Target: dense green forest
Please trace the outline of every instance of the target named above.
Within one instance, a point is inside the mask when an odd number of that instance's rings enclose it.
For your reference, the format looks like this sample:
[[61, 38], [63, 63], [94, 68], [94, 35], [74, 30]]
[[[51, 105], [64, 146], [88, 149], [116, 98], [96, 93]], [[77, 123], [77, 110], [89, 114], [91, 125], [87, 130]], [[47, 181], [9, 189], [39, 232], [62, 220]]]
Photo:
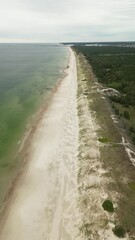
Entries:
[[124, 127], [128, 129], [128, 131], [131, 136], [134, 143], [135, 143], [135, 125], [134, 121], [135, 117], [135, 48], [128, 47], [106, 46], [78, 46], [73, 47], [77, 53], [82, 53], [86, 58], [92, 67], [93, 71], [97, 78], [100, 83], [104, 86], [118, 90], [120, 94], [116, 96], [110, 96], [110, 98], [113, 103], [113, 108], [115, 112], [119, 117], [124, 119]]

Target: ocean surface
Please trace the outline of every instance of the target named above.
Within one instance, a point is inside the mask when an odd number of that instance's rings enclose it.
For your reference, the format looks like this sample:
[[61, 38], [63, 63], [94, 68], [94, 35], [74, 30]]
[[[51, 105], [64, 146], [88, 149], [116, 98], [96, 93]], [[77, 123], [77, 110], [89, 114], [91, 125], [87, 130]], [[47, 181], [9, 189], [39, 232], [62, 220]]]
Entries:
[[[58, 45], [52, 46], [54, 45], [32, 44], [0, 44], [0, 97], [3, 97], [7, 92], [15, 87], [21, 89], [22, 85], [31, 83], [30, 84], [32, 88], [34, 83], [38, 85], [39, 89], [41, 89], [53, 86], [62, 75], [63, 74], [63, 70], [66, 66], [67, 63], [68, 51], [65, 47]], [[18, 95], [20, 98], [19, 92]]]
[[48, 93], [52, 90], [55, 85], [64, 75], [64, 70], [67, 66], [68, 62], [69, 54], [67, 47], [59, 45], [33, 44], [0, 44], [0, 202], [3, 195], [3, 189], [6, 189], [10, 176], [17, 164], [19, 160], [14, 157], [15, 152], [18, 147], [18, 142], [20, 142], [22, 137], [24, 133], [25, 127], [32, 115], [33, 115], [43, 102], [46, 104]]

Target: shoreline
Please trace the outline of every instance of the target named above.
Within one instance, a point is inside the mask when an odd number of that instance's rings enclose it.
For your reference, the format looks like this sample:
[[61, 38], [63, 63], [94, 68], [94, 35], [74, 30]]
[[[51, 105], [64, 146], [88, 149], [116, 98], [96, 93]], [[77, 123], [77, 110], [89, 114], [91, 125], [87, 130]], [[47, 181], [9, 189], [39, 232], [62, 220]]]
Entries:
[[[47, 104], [42, 103], [40, 107], [37, 110], [30, 118], [30, 119], [26, 125], [25, 129], [26, 129], [28, 124], [28, 130], [26, 130], [22, 138], [21, 142], [20, 146], [21, 145], [18, 151], [19, 153], [24, 151], [25, 145], [27, 144], [27, 140], [28, 142], [30, 141], [29, 136], [30, 138], [32, 134], [33, 135], [36, 130], [37, 127], [44, 113], [48, 108], [53, 97], [53, 96], [60, 86], [62, 82], [66, 76], [67, 74], [66, 72], [67, 68], [63, 69], [64, 76], [57, 80], [57, 81], [53, 88], [48, 92], [47, 96], [45, 96], [43, 102], [45, 99], [46, 103]], [[70, 55], [67, 62], [67, 66], [68, 65], [70, 57]]]
[[[25, 172], [27, 169], [29, 162], [28, 160], [30, 155], [31, 147], [34, 135], [43, 116], [49, 107], [53, 98], [55, 94], [58, 90], [64, 79], [67, 75], [67, 67], [63, 70], [64, 76], [57, 80], [56, 84], [54, 86], [43, 99], [43, 101], [39, 107], [37, 108], [36, 112], [31, 115], [27, 121], [24, 131], [24, 133], [20, 141], [20, 145], [16, 151], [14, 158], [19, 157], [19, 163], [11, 183], [8, 188], [8, 190], [5, 196], [2, 204], [0, 210], [0, 232], [3, 225], [3, 217], [7, 215], [8, 207], [10, 206], [10, 202], [12, 202], [12, 196], [14, 193], [15, 188], [17, 187], [19, 183], [22, 179], [25, 174]], [[70, 50], [69, 52], [69, 56], [67, 62], [67, 66], [68, 66], [70, 59]], [[46, 103], [43, 102], [46, 101]]]
[[[20, 156], [18, 152], [22, 149], [30, 128], [33, 124], [35, 128], [35, 123], [38, 112], [48, 101], [50, 91], [56, 83], [64, 77], [64, 73], [63, 72], [67, 65], [68, 61], [68, 49], [63, 47], [47, 47], [39, 46], [37, 50], [36, 46], [29, 45], [28, 48], [25, 46], [19, 46], [17, 49], [16, 46], [10, 46], [11, 54], [7, 55], [8, 50], [7, 46], [4, 47], [3, 52], [5, 55], [6, 66], [3, 68], [4, 65], [1, 63], [3, 79], [1, 78], [0, 84], [1, 88], [1, 93], [0, 115], [1, 115], [0, 122], [0, 192], [0, 209], [13, 180], [19, 171], [21, 165]], [[12, 61], [13, 50], [18, 51], [13, 61], [15, 63], [10, 65]], [[23, 64], [23, 57], [26, 57], [26, 62], [27, 63]], [[18, 63], [20, 67], [17, 70]], [[22, 50], [22, 49], [24, 49], [25, 55]], [[17, 60], [19, 56], [19, 61]]]
[[[26, 157], [30, 161], [26, 161], [25, 171], [22, 172], [13, 192], [13, 196], [9, 205], [8, 211], [5, 215], [5, 223], [0, 235], [0, 239], [5, 240], [9, 238], [15, 240], [28, 238], [34, 240], [41, 239], [41, 230], [46, 231], [42, 228], [35, 232], [35, 227], [34, 219], [40, 210], [42, 212], [41, 216], [45, 214], [44, 218], [48, 227], [48, 235], [50, 231], [50, 239], [54, 240], [54, 235], [56, 239], [56, 230], [58, 231], [56, 226], [59, 218], [59, 226], [61, 223], [62, 213], [60, 209], [62, 205], [66, 215], [67, 208], [64, 202], [64, 197], [66, 193], [64, 189], [64, 184], [73, 186], [68, 191], [76, 191], [76, 175], [75, 171], [77, 162], [74, 161], [77, 157], [77, 144], [78, 140], [77, 118], [76, 77], [75, 58], [71, 49], [70, 51], [70, 65], [66, 72], [67, 74], [61, 82], [55, 92], [51, 100], [48, 108], [44, 111], [36, 129], [32, 140], [30, 152]], [[56, 210], [52, 209], [57, 217], [53, 219], [52, 230], [50, 228], [48, 220], [49, 209], [44, 212], [39, 202], [42, 201], [47, 204], [45, 208], [47, 208], [50, 200], [55, 202], [56, 206]], [[30, 192], [34, 199], [31, 202], [31, 207], [27, 202], [27, 197], [22, 195], [27, 194], [28, 197]], [[23, 212], [21, 213], [21, 208], [26, 210], [27, 206], [31, 213], [26, 216], [22, 216]], [[45, 182], [48, 178], [47, 184], [50, 185], [50, 189], [46, 189], [42, 186], [43, 178]], [[55, 167], [53, 160], [55, 155], [55, 151], [58, 151], [56, 157], [57, 163]], [[54, 190], [54, 196], [47, 200], [46, 197], [53, 193], [48, 193]], [[66, 152], [69, 159], [66, 163], [63, 162]], [[53, 172], [53, 178], [49, 179], [51, 169]], [[37, 205], [35, 212], [31, 211], [35, 204]], [[69, 204], [76, 204], [73, 199]], [[44, 165], [43, 159], [46, 159], [46, 165]], [[17, 224], [14, 227], [14, 217]], [[34, 193], [31, 188], [36, 187]], [[39, 196], [38, 192], [41, 187], [40, 191], [41, 196]], [[61, 137], [66, 139], [61, 142]], [[60, 163], [59, 153], [62, 159]], [[50, 170], [49, 164], [53, 165]], [[73, 170], [69, 172], [68, 167]], [[41, 186], [37, 183], [41, 181]], [[29, 226], [25, 226], [26, 221]], [[66, 177], [71, 174], [69, 179]], [[59, 123], [57, 127], [55, 122]], [[41, 220], [40, 222], [41, 226], [43, 223]], [[27, 180], [30, 184], [26, 184]], [[39, 201], [35, 199], [39, 197]], [[22, 220], [25, 223], [22, 225]], [[27, 228], [24, 231], [23, 227]], [[32, 227], [33, 230], [28, 230]], [[70, 138], [72, 143], [72, 146], [70, 142]], [[72, 148], [74, 143], [76, 145]], [[39, 160], [37, 159], [36, 155], [38, 156]], [[47, 164], [49, 168], [46, 169]], [[40, 199], [43, 197], [44, 201]], [[30, 216], [30, 223], [28, 220]], [[57, 200], [59, 204], [57, 206]], [[64, 228], [67, 228], [66, 224]], [[54, 115], [56, 119], [54, 120]], [[61, 168], [63, 169], [61, 173]], [[37, 182], [35, 182], [37, 177]], [[65, 178], [67, 179], [65, 183]], [[52, 184], [54, 178], [55, 180]], [[27, 185], [29, 189], [27, 190]], [[59, 112], [59, 115], [56, 113]], [[67, 149], [68, 144], [69, 148]]]
[[[103, 98], [100, 89], [100, 85], [96, 80], [91, 68], [88, 65], [86, 60], [81, 55], [75, 56], [73, 51], [69, 48], [70, 54], [69, 67], [65, 71], [65, 75], [64, 79], [60, 81], [54, 92], [49, 105], [42, 113], [36, 126], [33, 130], [33, 134], [28, 152], [26, 156], [27, 161], [24, 164], [24, 168], [15, 184], [11, 199], [9, 199], [9, 207], [7, 208], [3, 222], [3, 227], [0, 232], [0, 240], [35, 240], [40, 239], [54, 240], [65, 239], [72, 240], [97, 239], [116, 240], [120, 239], [113, 232], [114, 226], [120, 226], [126, 231], [124, 239], [127, 240], [134, 236], [135, 228], [134, 230], [133, 221], [135, 214], [131, 211], [134, 207], [135, 197], [129, 186], [135, 180], [134, 173], [134, 169], [129, 160], [124, 144], [122, 144], [122, 137], [115, 125], [107, 104], [107, 99]], [[102, 205], [108, 198], [113, 204], [114, 208], [114, 212], [108, 212], [104, 210]]]

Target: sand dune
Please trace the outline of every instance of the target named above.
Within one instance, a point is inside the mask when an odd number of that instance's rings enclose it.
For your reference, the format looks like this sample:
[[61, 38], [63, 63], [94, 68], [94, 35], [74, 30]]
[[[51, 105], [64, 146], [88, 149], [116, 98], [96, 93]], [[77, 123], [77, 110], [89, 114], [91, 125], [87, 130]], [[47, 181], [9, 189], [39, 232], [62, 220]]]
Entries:
[[32, 148], [30, 156], [28, 169], [22, 183], [15, 189], [16, 196], [12, 205], [9, 210], [7, 219], [0, 236], [0, 240], [56, 240], [60, 239], [68, 240], [75, 239], [77, 235], [77, 231], [75, 226], [78, 218], [76, 204], [77, 184], [76, 180], [77, 168], [77, 158], [78, 136], [79, 132], [77, 110], [77, 100], [76, 96], [77, 90], [77, 83], [76, 62], [74, 54], [70, 49], [70, 58], [69, 67], [67, 70], [67, 75], [63, 80], [58, 90], [53, 97], [49, 108], [44, 114], [42, 119], [32, 141]]

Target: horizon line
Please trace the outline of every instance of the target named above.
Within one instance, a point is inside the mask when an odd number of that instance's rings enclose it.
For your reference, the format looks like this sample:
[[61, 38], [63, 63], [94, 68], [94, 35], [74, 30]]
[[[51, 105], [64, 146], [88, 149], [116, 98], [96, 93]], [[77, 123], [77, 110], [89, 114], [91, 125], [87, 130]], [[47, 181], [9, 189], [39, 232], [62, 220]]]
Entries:
[[125, 40], [119, 40], [117, 41], [69, 41], [55, 42], [0, 42], [0, 44], [59, 44], [68, 43], [66, 44], [71, 43], [124, 43], [128, 42], [132, 43], [135, 42], [135, 40], [127, 40], [129, 41]]

